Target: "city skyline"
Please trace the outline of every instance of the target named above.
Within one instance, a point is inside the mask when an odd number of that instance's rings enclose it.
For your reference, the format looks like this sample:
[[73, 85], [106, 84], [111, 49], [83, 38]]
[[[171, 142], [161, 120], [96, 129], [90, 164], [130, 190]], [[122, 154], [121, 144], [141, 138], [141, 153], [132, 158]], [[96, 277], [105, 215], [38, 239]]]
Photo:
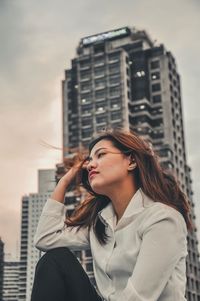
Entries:
[[[61, 162], [62, 152], [51, 150], [42, 146], [42, 140], [57, 146], [61, 146], [61, 81], [64, 77], [62, 69], [70, 67], [70, 60], [74, 55], [74, 50], [80, 38], [97, 32], [101, 32], [125, 26], [138, 27], [147, 31], [158, 44], [163, 43], [175, 56], [181, 77], [184, 119], [184, 126], [186, 134], [186, 145], [188, 162], [192, 169], [194, 200], [197, 214], [200, 209], [197, 201], [200, 196], [200, 184], [198, 178], [198, 165], [200, 160], [196, 144], [196, 138], [199, 134], [198, 107], [196, 96], [197, 92], [199, 73], [197, 64], [195, 64], [200, 44], [197, 40], [195, 31], [198, 27], [199, 5], [194, 1], [190, 5], [183, 1], [175, 3], [163, 3], [162, 8], [159, 1], [151, 1], [153, 12], [150, 17], [149, 12], [149, 5], [142, 1], [125, 1], [126, 7], [126, 16], [121, 14], [119, 2], [102, 2], [102, 10], [98, 10], [98, 5], [86, 0], [84, 4], [77, 1], [83, 9], [77, 25], [71, 16], [67, 22], [61, 8], [66, 9], [70, 6], [60, 1], [61, 6], [55, 8], [53, 2], [47, 13], [44, 6], [35, 4], [27, 5], [22, 1], [18, 4], [8, 4], [5, 0], [1, 4], [1, 23], [8, 18], [10, 21], [9, 26], [4, 23], [0, 30], [4, 29], [10, 37], [9, 42], [5, 43], [0, 61], [2, 74], [0, 78], [2, 108], [1, 113], [1, 133], [3, 144], [1, 155], [1, 162], [3, 178], [1, 182], [0, 221], [0, 235], [5, 243], [5, 251], [10, 252], [15, 252], [16, 227], [19, 240], [21, 196], [37, 191], [37, 170], [43, 168], [54, 168], [56, 163]], [[89, 6], [94, 26], [90, 26], [89, 21], [81, 25], [88, 15], [87, 9]], [[44, 26], [34, 13], [41, 13], [46, 22]], [[170, 25], [162, 16], [164, 10], [164, 15], [171, 14]], [[171, 11], [172, 7], [181, 10], [180, 16]], [[54, 22], [60, 15], [60, 22]], [[103, 13], [103, 7], [107, 10], [107, 14]], [[73, 31], [66, 27], [70, 24]], [[111, 14], [113, 6], [115, 15]], [[71, 11], [75, 11], [75, 7], [71, 7]], [[129, 8], [133, 9], [132, 16]], [[200, 221], [197, 225], [199, 231]], [[95, 9], [92, 15], [91, 9]], [[172, 31], [172, 27], [178, 29]], [[5, 33], [1, 32], [3, 38]], [[17, 24], [16, 28], [12, 27]]]

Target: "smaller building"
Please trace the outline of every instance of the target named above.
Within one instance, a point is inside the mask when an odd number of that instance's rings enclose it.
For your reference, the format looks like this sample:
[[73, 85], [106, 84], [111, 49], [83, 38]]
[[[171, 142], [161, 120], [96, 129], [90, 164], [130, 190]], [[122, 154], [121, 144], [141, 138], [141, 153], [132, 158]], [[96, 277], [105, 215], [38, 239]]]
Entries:
[[3, 291], [3, 298], [0, 300], [7, 301], [19, 301], [18, 294], [19, 296], [19, 280], [20, 262], [18, 261], [5, 261], [4, 264], [4, 272]]
[[0, 300], [2, 300], [3, 284], [3, 273], [4, 257], [4, 243], [1, 238], [0, 236]]
[[50, 197], [53, 190], [55, 186], [55, 170], [51, 169], [44, 169], [38, 171], [38, 192], [23, 196], [22, 200], [21, 231], [21, 241], [20, 260], [21, 262], [19, 279], [20, 277], [19, 288], [19, 301], [29, 301], [31, 297], [31, 294], [34, 278], [36, 264], [42, 255], [42, 252], [34, 247], [34, 237], [39, 219], [46, 200]]

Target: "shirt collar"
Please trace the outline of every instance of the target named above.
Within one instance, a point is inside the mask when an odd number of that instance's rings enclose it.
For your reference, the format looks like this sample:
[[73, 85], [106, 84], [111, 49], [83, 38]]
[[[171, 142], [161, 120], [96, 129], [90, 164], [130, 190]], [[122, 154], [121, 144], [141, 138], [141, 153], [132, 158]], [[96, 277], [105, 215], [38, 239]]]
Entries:
[[[155, 202], [146, 195], [144, 193], [140, 187], [133, 196], [130, 201], [123, 215], [120, 220], [122, 220], [126, 218], [128, 218], [142, 211], [147, 207], [151, 206], [151, 205]], [[106, 225], [108, 224], [110, 219], [112, 219], [116, 217], [111, 201], [107, 206], [98, 213], [100, 220]]]
[[112, 219], [114, 219], [116, 215], [115, 214], [114, 209], [111, 202], [109, 202], [107, 206], [100, 211], [98, 213], [100, 220], [106, 225], [107, 225], [109, 220]]

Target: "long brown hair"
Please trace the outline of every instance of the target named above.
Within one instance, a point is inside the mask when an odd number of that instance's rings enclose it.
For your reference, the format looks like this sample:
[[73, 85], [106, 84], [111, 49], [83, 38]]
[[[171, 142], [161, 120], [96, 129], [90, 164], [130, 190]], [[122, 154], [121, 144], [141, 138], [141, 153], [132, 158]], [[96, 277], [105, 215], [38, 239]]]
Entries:
[[[132, 156], [134, 159], [137, 165], [133, 172], [138, 185], [147, 196], [156, 202], [161, 202], [174, 208], [182, 214], [186, 223], [188, 230], [192, 230], [193, 226], [189, 217], [190, 207], [186, 196], [180, 188], [174, 176], [163, 169], [159, 163], [158, 156], [154, 153], [150, 144], [136, 134], [130, 131], [115, 129], [105, 131], [97, 136], [89, 145], [89, 153], [96, 143], [103, 139], [111, 141], [115, 147], [119, 149], [123, 153], [128, 156]], [[82, 227], [88, 227], [89, 230], [92, 227], [97, 238], [102, 245], [108, 240], [105, 231], [105, 226], [99, 218], [98, 213], [101, 210], [110, 202], [109, 198], [103, 195], [100, 195], [94, 192], [91, 187], [88, 180], [88, 172], [86, 169], [82, 169], [79, 174], [79, 177], [83, 187], [88, 191], [89, 195], [76, 209], [72, 215], [66, 219], [65, 223], [69, 226], [77, 226], [79, 230]]]

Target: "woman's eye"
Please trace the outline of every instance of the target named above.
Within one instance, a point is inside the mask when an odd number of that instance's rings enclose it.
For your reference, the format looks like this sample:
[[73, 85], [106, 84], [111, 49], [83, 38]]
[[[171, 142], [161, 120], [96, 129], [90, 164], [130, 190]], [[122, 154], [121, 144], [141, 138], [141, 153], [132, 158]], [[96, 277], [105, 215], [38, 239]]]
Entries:
[[98, 159], [99, 158], [105, 154], [107, 153], [99, 153], [98, 155]]

